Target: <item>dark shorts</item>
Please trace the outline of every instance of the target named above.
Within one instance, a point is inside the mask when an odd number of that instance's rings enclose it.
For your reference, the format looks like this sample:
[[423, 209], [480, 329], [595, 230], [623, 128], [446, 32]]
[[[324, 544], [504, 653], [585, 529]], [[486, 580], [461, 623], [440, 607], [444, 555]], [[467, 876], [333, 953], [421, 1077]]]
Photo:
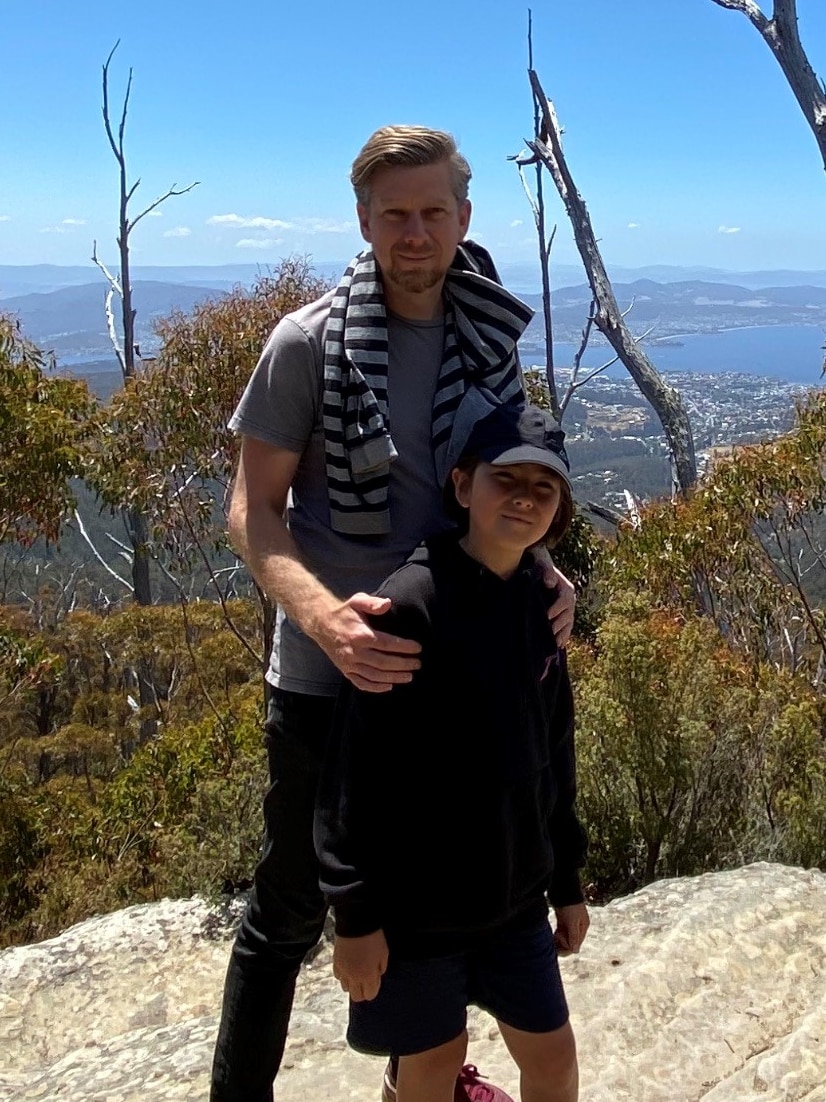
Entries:
[[368, 1054], [412, 1055], [444, 1044], [458, 1036], [465, 1028], [467, 1005], [477, 1005], [513, 1028], [534, 1033], [552, 1032], [567, 1023], [568, 1013], [552, 932], [546, 917], [518, 930], [494, 932], [480, 947], [471, 952], [425, 960], [394, 959], [392, 952], [378, 995], [373, 1001], [351, 1002], [347, 1040], [355, 1050]]

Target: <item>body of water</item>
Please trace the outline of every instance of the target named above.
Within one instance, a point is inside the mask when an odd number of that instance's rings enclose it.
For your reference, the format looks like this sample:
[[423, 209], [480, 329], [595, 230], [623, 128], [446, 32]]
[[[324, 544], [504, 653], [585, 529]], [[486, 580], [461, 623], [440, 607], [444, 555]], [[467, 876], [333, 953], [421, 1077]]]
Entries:
[[[820, 326], [762, 326], [727, 330], [708, 334], [693, 334], [673, 338], [679, 345], [644, 342], [644, 350], [656, 368], [663, 372], [690, 372], [713, 374], [732, 372], [770, 377], [805, 386], [824, 384], [821, 375], [824, 358], [823, 346], [826, 342], [826, 329]], [[568, 343], [555, 343], [555, 362], [559, 368], [570, 367], [578, 346]], [[584, 366], [593, 368], [606, 361], [612, 355], [609, 347], [602, 345], [587, 350], [583, 360]], [[609, 373], [622, 374], [626, 369], [617, 364]]]

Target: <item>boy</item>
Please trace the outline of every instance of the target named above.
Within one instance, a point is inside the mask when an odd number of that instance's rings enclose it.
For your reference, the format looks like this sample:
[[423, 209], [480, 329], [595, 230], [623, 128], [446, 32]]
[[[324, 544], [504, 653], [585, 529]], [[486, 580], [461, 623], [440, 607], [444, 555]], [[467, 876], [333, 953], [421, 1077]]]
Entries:
[[[472, 429], [444, 492], [447, 507], [460, 523], [456, 530], [426, 541], [378, 592], [391, 598], [392, 631], [421, 644], [421, 668], [410, 682], [380, 696], [345, 687], [338, 701], [316, 809], [316, 840], [322, 887], [336, 917], [335, 974], [352, 998], [348, 1042], [360, 1052], [398, 1054], [397, 1102], [450, 1102], [466, 1051], [466, 1006], [472, 1002], [492, 1012], [520, 1072], [521, 1102], [574, 1102], [577, 1095], [576, 1053], [555, 951], [578, 951], [589, 925], [577, 871], [584, 861], [585, 839], [574, 812], [575, 780], [572, 700], [566, 665], [547, 620], [548, 594], [530, 547], [558, 542], [571, 521], [572, 503], [566, 460], [555, 423], [539, 409], [491, 403]], [[556, 944], [548, 926], [546, 894], [557, 915]], [[478, 1098], [505, 1099], [504, 1093], [479, 1085]]]

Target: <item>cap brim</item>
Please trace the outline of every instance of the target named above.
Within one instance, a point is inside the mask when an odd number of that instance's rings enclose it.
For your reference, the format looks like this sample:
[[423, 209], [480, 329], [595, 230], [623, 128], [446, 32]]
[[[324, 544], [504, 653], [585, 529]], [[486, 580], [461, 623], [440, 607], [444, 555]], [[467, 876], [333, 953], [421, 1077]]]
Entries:
[[480, 457], [493, 465], [509, 465], [521, 463], [534, 463], [550, 469], [560, 476], [571, 491], [573, 491], [569, 473], [563, 461], [554, 453], [542, 448], [534, 447], [530, 445], [524, 445], [519, 447], [510, 449], [489, 460], [483, 453]]

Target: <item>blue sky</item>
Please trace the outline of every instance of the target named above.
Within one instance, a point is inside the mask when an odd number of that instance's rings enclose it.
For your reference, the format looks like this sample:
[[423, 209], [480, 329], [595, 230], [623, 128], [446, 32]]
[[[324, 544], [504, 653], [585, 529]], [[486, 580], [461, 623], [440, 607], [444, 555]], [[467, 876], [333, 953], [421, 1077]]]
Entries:
[[[143, 220], [132, 237], [134, 263], [169, 264], [270, 263], [289, 252], [309, 253], [320, 262], [346, 261], [359, 247], [348, 175], [351, 160], [372, 129], [387, 122], [420, 122], [454, 131], [474, 169], [472, 231], [504, 262], [534, 258], [531, 215], [509, 155], [519, 151], [532, 119], [526, 75], [526, 5], [515, 0], [357, 0], [194, 2], [190, 0], [4, 0], [0, 106], [0, 264], [87, 263], [95, 237], [102, 255], [113, 262], [116, 215], [116, 167], [102, 130], [99, 69], [116, 39], [122, 39], [112, 67], [113, 97], [118, 104], [130, 64], [135, 71], [126, 142], [131, 173], [142, 178], [135, 213], [172, 185], [202, 181], [194, 192], [164, 204], [162, 216]], [[707, 0], [548, 0], [534, 4], [535, 63], [563, 124], [570, 167], [588, 204], [608, 265], [698, 264], [734, 269], [826, 267], [826, 179], [814, 140], [772, 56], [748, 20]], [[826, 2], [798, 0], [801, 34], [816, 72], [826, 76]], [[576, 256], [564, 215], [553, 195], [552, 216], [560, 222], [556, 260], [569, 264]]]

